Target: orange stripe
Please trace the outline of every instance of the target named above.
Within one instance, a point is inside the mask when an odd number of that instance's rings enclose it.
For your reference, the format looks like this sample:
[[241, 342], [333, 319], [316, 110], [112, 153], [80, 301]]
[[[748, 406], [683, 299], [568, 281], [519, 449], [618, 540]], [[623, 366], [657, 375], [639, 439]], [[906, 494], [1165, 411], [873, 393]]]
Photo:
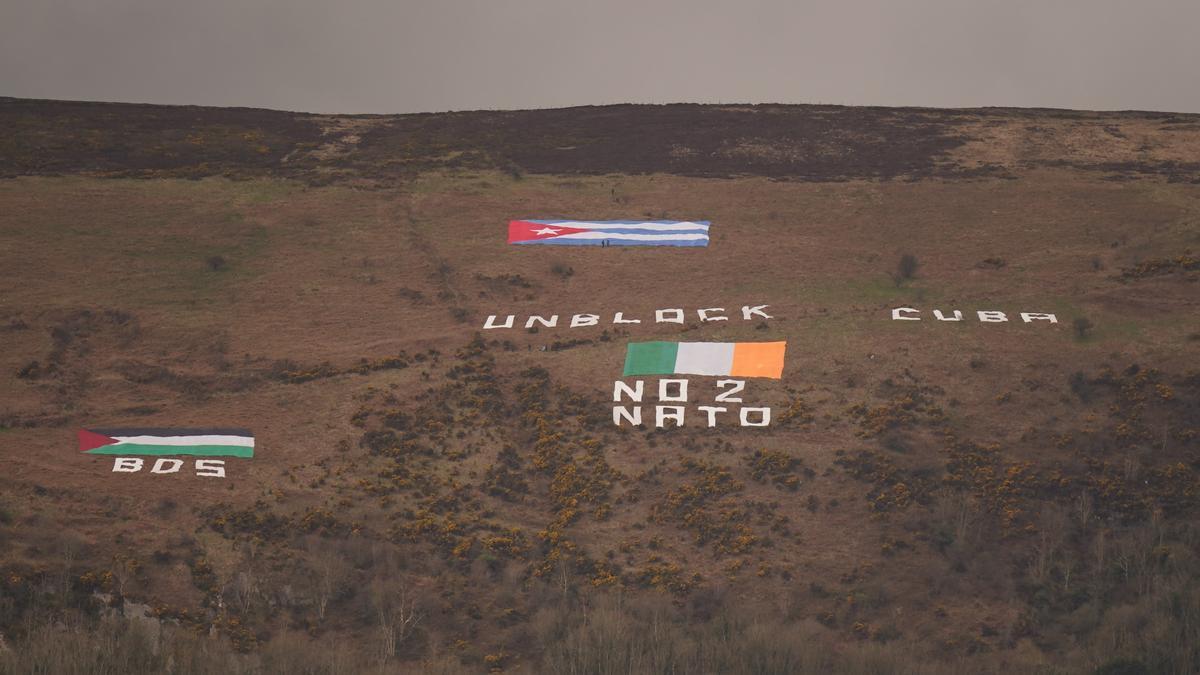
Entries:
[[767, 343], [735, 343], [734, 356], [730, 375], [741, 377], [764, 377], [777, 379], [781, 378], [784, 362], [786, 342], [771, 342]]

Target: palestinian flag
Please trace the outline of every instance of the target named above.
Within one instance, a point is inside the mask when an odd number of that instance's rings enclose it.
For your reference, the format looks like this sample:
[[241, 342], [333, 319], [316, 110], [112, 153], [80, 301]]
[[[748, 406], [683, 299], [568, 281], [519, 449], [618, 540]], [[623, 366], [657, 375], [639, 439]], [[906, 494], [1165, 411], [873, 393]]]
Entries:
[[194, 429], [136, 428], [97, 428], [78, 430], [79, 450], [89, 454], [135, 456], [139, 455], [158, 456], [182, 455], [249, 458], [253, 456], [254, 446], [254, 435], [247, 429], [198, 428]]
[[781, 378], [787, 342], [749, 342], [727, 343], [705, 342], [649, 342], [628, 344], [623, 376], [668, 375], [700, 375], [717, 376]]

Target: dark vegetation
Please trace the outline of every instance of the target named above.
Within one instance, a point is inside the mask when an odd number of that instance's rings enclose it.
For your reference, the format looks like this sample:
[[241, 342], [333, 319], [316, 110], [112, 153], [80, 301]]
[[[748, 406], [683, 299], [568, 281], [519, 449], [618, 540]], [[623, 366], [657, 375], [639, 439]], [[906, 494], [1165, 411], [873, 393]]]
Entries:
[[[1000, 444], [970, 437], [948, 423], [940, 391], [905, 373], [884, 382], [872, 396], [838, 413], [795, 397], [784, 413], [795, 426], [849, 425], [859, 436], [823, 473], [788, 451], [746, 448], [732, 462], [733, 435], [685, 430], [645, 432], [646, 443], [686, 447], [689, 453], [639, 469], [617, 465], [612, 448], [622, 435], [607, 423], [603, 402], [576, 393], [541, 368], [510, 371], [496, 358], [506, 345], [478, 337], [449, 356], [422, 355], [421, 366], [436, 373], [429, 387], [412, 401], [368, 387], [351, 419], [360, 437], [325, 460], [285, 472], [298, 492], [287, 500], [272, 491], [250, 506], [217, 505], [195, 509], [202, 528], [155, 553], [120, 551], [103, 560], [67, 535], [43, 540], [47, 563], [0, 566], [0, 630], [9, 649], [0, 651], [0, 672], [22, 672], [35, 663], [53, 664], [57, 672], [85, 672], [96, 663], [124, 672], [151, 672], [171, 660], [208, 672], [357, 672], [415, 666], [427, 672], [965, 672], [1009, 672], [1051, 666], [1070, 672], [1121, 668], [1187, 674], [1200, 665], [1200, 532], [1195, 525], [1200, 484], [1200, 379], [1136, 366], [1075, 374], [1064, 384], [1088, 410], [1050, 437], [1061, 459], [1027, 459]], [[880, 535], [879, 553], [832, 580], [803, 576], [784, 561], [795, 534], [785, 495], [808, 510], [863, 509]], [[956, 588], [973, 576], [1010, 590], [1013, 615], [954, 628]], [[189, 571], [192, 600], [164, 603], [138, 590], [178, 563]], [[925, 575], [900, 622], [892, 570], [907, 568]], [[914, 624], [943, 622], [937, 660], [914, 651]], [[728, 592], [749, 578], [774, 587], [780, 601], [763, 606]], [[864, 484], [862, 504], [816, 497], [845, 479]], [[1019, 661], [1009, 651], [1024, 643], [1061, 655], [1056, 662]], [[21, 525], [22, 513], [9, 505], [0, 510], [0, 539]], [[234, 566], [213, 564], [214, 535], [239, 557]], [[165, 518], [179, 507], [172, 499], [155, 508]]]
[[1072, 328], [1077, 338], [1081, 340], [1087, 338], [1094, 328], [1093, 322], [1089, 319], [1085, 317], [1077, 317], [1072, 322]]
[[171, 175], [181, 177], [199, 177], [229, 173], [248, 175], [260, 174], [278, 166], [287, 153], [306, 145], [316, 148], [322, 132], [311, 116], [252, 109], [228, 109], [121, 104], [42, 101], [0, 98], [0, 124], [6, 131], [0, 138], [0, 175], [49, 175], [80, 172], [119, 176]]
[[[756, 175], [798, 180], [1009, 177], [1008, 169], [992, 164], [961, 166], [946, 155], [970, 140], [968, 124], [1017, 122], [1033, 116], [1096, 124], [1097, 113], [992, 109], [959, 110], [779, 105], [728, 106], [674, 105], [620, 105], [549, 110], [337, 117], [356, 126], [352, 132], [323, 116], [263, 110], [50, 101], [0, 98], [0, 127], [11, 131], [0, 137], [0, 176], [78, 174], [127, 177], [284, 176], [319, 185], [362, 178], [385, 182], [436, 169], [488, 169], [502, 171], [516, 179], [525, 173], [559, 174], [662, 173], [706, 177]], [[1200, 180], [1200, 164], [1146, 160], [1122, 162], [1068, 162], [1073, 166], [1122, 178], [1163, 174], [1174, 180]], [[1158, 113], [1104, 113], [1111, 120], [1147, 119], [1167, 128], [1193, 116]], [[1063, 166], [1063, 161], [1045, 160], [1044, 165]]]
[[896, 270], [892, 273], [893, 280], [896, 286], [899, 286], [915, 277], [919, 264], [917, 257], [913, 254], [909, 253], [905, 253], [900, 258], [897, 264]]
[[1166, 275], [1200, 271], [1200, 258], [1186, 254], [1173, 258], [1162, 258], [1147, 260], [1127, 269], [1123, 269], [1118, 278], [1124, 281], [1137, 280]]

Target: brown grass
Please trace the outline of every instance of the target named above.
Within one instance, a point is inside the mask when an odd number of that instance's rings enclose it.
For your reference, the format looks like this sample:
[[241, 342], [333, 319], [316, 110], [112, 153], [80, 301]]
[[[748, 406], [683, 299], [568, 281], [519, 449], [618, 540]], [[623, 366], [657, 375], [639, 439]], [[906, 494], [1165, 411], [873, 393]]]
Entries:
[[[664, 175], [590, 176], [606, 155], [591, 164], [538, 166], [582, 172], [569, 181], [528, 170], [521, 177], [471, 168], [409, 175], [403, 185], [364, 190], [345, 180], [320, 188], [277, 178], [143, 181], [31, 177], [0, 181], [0, 273], [0, 458], [0, 632], [11, 651], [0, 653], [0, 669], [22, 672], [43, 659], [69, 673], [82, 654], [100, 653], [115, 668], [161, 670], [163, 654], [221, 672], [359, 672], [382, 669], [620, 672], [674, 668], [679, 672], [1085, 672], [1124, 657], [1158, 673], [1195, 670], [1197, 437], [1195, 360], [1180, 345], [1192, 332], [1192, 260], [1198, 204], [1190, 186], [1150, 177], [1117, 185], [1077, 169], [1008, 167], [1019, 180], [776, 182], [755, 176], [721, 180]], [[744, 396], [775, 408], [779, 422], [765, 433], [698, 425], [662, 432], [614, 428], [605, 420], [627, 340], [790, 340], [783, 381], [751, 381]], [[111, 474], [109, 461], [73, 452], [73, 428], [116, 424], [250, 426], [261, 443], [253, 460], [229, 462], [227, 479]], [[501, 243], [504, 220], [543, 214], [617, 218], [648, 213], [713, 220], [713, 246], [696, 251], [520, 249]], [[477, 332], [486, 315], [594, 312], [651, 318], [653, 310], [769, 303], [772, 321], [718, 323]], [[327, 152], [350, 174], [389, 154], [400, 122], [359, 125]], [[151, 606], [175, 642], [155, 654], [131, 628], [102, 621], [96, 593]], [[936, 323], [931, 309], [1056, 311], [1060, 324]], [[792, 167], [803, 152], [737, 140], [719, 156], [731, 166]], [[921, 273], [899, 288], [887, 277], [900, 254], [918, 254]], [[886, 309], [900, 304], [923, 308], [924, 322], [890, 322]], [[1085, 341], [1073, 338], [1070, 321], [1086, 314], [1096, 325]], [[928, 171], [929, 150], [908, 146], [915, 173]], [[1094, 268], [1099, 255], [1110, 269], [1139, 271], [1125, 280]], [[868, 164], [843, 164], [846, 176], [877, 175]], [[824, 139], [821, 162], [839, 158]], [[694, 380], [694, 398], [716, 392]]]

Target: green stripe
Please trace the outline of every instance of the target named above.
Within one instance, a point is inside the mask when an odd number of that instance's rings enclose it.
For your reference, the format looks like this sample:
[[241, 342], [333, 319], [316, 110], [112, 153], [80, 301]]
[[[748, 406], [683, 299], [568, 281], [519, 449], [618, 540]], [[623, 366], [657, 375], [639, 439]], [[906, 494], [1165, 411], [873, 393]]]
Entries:
[[678, 343], [672, 342], [647, 342], [643, 343], [631, 343], [627, 345], [627, 354], [623, 376], [674, 374], [678, 349]]
[[87, 451], [87, 454], [110, 455], [139, 455], [158, 456], [181, 455], [208, 456], [223, 456], [249, 458], [253, 456], [253, 447], [247, 446], [219, 445], [159, 445], [147, 444], [119, 443], [100, 447]]

